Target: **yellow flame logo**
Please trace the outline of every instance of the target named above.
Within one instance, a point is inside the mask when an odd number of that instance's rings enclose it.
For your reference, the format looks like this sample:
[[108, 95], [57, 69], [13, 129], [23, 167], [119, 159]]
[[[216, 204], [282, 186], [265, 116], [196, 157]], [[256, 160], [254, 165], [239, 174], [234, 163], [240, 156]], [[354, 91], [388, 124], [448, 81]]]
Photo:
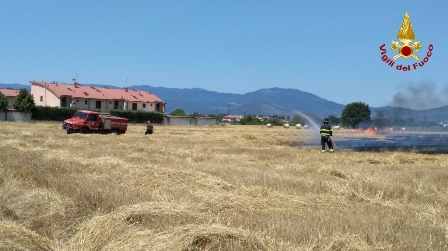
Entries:
[[415, 39], [415, 36], [410, 19], [410, 18], [407, 12], [406, 11], [405, 16], [402, 25], [402, 26], [399, 31], [397, 36], [400, 41], [405, 44], [408, 44]]
[[406, 12], [403, 20], [402, 25], [397, 35], [398, 40], [402, 42], [402, 45], [399, 44], [399, 42], [392, 41], [392, 45], [391, 48], [399, 53], [393, 57], [393, 61], [394, 60], [400, 57], [407, 58], [412, 57], [419, 61], [419, 56], [414, 54], [414, 50], [418, 51], [422, 48], [421, 41], [415, 42], [411, 45], [410, 43], [415, 39], [415, 35], [412, 26], [408, 12]]

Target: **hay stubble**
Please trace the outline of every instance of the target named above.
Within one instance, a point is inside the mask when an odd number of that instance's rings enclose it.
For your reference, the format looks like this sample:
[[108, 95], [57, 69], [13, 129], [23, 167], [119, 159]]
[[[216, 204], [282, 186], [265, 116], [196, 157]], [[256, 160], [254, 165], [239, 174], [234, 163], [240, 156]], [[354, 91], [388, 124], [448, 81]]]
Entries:
[[[183, 126], [156, 126], [155, 134], [144, 136], [144, 125], [130, 125], [126, 135], [66, 135], [58, 123], [15, 123], [1, 122], [0, 127], [0, 232], [9, 233], [0, 237], [0, 249], [65, 250], [373, 250], [446, 250], [448, 246], [448, 176], [446, 155], [426, 155], [413, 152], [345, 152], [334, 154], [321, 154], [318, 148], [298, 148], [301, 141], [315, 137], [311, 130], [275, 127], [269, 128], [258, 126], [209, 126], [203, 127]], [[335, 135], [362, 137], [347, 130], [338, 130]]]

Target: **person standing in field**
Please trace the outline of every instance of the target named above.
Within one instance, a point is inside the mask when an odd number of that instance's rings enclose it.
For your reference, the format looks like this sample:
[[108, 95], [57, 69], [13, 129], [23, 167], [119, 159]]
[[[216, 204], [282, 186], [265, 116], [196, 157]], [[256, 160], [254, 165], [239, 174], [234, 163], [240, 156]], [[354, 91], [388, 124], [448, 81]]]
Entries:
[[326, 153], [325, 144], [329, 145], [328, 146], [330, 154], [331, 153], [335, 150], [333, 150], [333, 145], [330, 136], [332, 136], [332, 129], [330, 125], [329, 126], [329, 122], [328, 118], [325, 118], [323, 121], [324, 124], [322, 125], [320, 129], [321, 139], [322, 153]]
[[150, 120], [147, 120], [146, 123], [147, 127], [147, 131], [146, 129], [145, 135], [150, 134], [152, 134], [154, 130]]

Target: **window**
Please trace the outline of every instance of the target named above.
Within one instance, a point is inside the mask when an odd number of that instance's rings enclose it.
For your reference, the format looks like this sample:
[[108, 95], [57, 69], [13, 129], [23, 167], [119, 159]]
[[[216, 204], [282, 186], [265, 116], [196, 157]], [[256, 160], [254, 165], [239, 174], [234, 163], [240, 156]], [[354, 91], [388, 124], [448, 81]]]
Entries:
[[132, 103], [132, 110], [137, 110], [137, 103]]
[[74, 116], [76, 118], [82, 119], [86, 119], [87, 118], [87, 114], [85, 113], [84, 113], [77, 111]]
[[153, 106], [153, 104], [150, 105]]
[[142, 104], [143, 108], [146, 108], [146, 104], [142, 103], [144, 104]]
[[77, 99], [77, 102], [79, 102], [79, 99]]
[[101, 101], [96, 101], [96, 109], [101, 109]]
[[87, 120], [90, 121], [96, 121], [97, 119], [96, 115], [95, 114], [92, 114], [88, 115], [88, 116]]
[[40, 102], [43, 102], [43, 96], [40, 96]]
[[85, 105], [87, 105], [87, 100], [85, 100]]

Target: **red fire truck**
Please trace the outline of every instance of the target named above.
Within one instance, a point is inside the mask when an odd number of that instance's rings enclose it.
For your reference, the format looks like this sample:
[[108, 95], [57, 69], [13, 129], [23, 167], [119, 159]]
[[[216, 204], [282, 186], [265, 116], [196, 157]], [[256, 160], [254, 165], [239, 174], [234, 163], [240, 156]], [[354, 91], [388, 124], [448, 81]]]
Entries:
[[128, 119], [126, 118], [116, 117], [99, 113], [99, 112], [90, 111], [86, 110], [78, 110], [72, 118], [68, 119], [63, 122], [62, 128], [67, 131], [67, 134], [76, 133], [81, 133], [85, 134], [90, 133], [98, 133], [105, 134], [110, 133], [123, 134], [127, 131]]

